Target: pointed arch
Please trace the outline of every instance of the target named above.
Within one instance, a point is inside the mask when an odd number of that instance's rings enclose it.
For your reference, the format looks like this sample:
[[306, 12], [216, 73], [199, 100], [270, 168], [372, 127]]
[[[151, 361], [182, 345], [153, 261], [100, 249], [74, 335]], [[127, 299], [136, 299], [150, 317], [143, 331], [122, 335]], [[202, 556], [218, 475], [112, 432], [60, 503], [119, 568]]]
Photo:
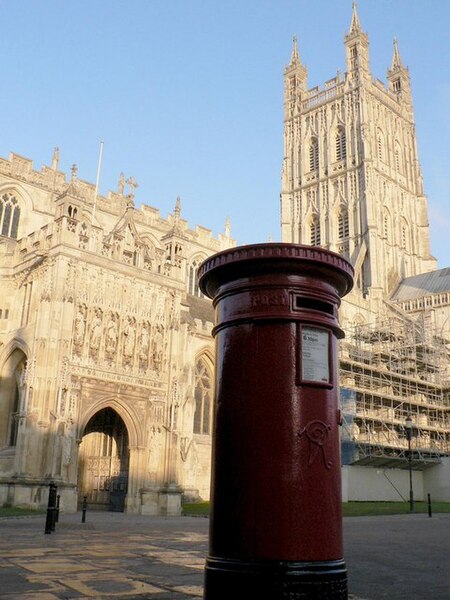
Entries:
[[106, 408], [111, 408], [121, 417], [127, 429], [130, 443], [130, 447], [143, 447], [145, 444], [145, 439], [142, 420], [132, 407], [118, 400], [115, 397], [109, 396], [98, 400], [92, 405], [88, 409], [80, 419], [77, 438], [81, 440], [86, 427], [93, 416], [100, 411]]
[[205, 254], [196, 254], [189, 259], [187, 269], [187, 289], [188, 293], [195, 296], [202, 297], [203, 295], [199, 287], [198, 278], [198, 269], [201, 263], [207, 258]]
[[312, 137], [310, 141], [309, 150], [309, 171], [317, 171], [319, 167], [319, 153], [318, 140], [316, 137]]
[[17, 198], [19, 203], [21, 207], [22, 214], [31, 212], [35, 210], [33, 199], [26, 188], [19, 183], [15, 182], [12, 186], [10, 182], [6, 182], [0, 185], [0, 198], [4, 193], [9, 193], [13, 195]]
[[203, 352], [196, 357], [195, 368], [195, 388], [194, 393], [195, 405], [193, 427], [193, 434], [210, 435], [212, 426], [213, 392], [214, 388], [212, 361], [207, 352]]
[[27, 356], [22, 349], [16, 346], [9, 351], [2, 365], [0, 373], [0, 447], [15, 447], [17, 440], [19, 417], [24, 401], [25, 387], [25, 376], [27, 360]]
[[310, 244], [313, 246], [321, 246], [321, 237], [320, 218], [316, 213], [311, 216], [309, 227], [310, 231]]
[[339, 241], [343, 240], [348, 239], [349, 235], [349, 219], [348, 210], [346, 206], [341, 205], [338, 210], [337, 220], [338, 222], [338, 239]]
[[0, 235], [6, 237], [17, 239], [21, 212], [21, 207], [17, 195], [12, 191], [6, 191], [0, 194]]
[[346, 135], [345, 130], [343, 126], [339, 125], [337, 128], [335, 138], [335, 160], [338, 161], [345, 160], [347, 155]]

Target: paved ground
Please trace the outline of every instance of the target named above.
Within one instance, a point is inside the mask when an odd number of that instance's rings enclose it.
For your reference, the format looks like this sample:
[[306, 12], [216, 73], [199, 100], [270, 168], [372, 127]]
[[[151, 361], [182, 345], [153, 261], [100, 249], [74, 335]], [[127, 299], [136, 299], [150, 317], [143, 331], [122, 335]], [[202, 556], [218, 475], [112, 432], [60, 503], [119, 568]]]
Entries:
[[[134, 600], [138, 598], [184, 600], [201, 599], [204, 559], [206, 554], [208, 520], [201, 518], [151, 518], [112, 513], [98, 513], [90, 512], [85, 526], [80, 523], [80, 515], [62, 515], [55, 534], [44, 535], [44, 518], [0, 519], [0, 598], [11, 600], [48, 600], [82, 598], [93, 598]], [[423, 515], [406, 515], [393, 517], [357, 517], [344, 519], [345, 555], [349, 573], [349, 587], [352, 599], [389, 600], [419, 599], [448, 600], [450, 596], [450, 515], [436, 515], [431, 519]]]

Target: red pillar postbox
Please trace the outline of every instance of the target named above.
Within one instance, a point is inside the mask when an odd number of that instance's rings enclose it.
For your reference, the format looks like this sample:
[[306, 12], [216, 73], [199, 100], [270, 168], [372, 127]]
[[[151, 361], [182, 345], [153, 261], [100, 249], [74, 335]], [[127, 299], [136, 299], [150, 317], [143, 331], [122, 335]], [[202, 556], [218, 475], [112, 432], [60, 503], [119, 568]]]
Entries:
[[238, 247], [216, 254], [200, 266], [200, 289], [213, 300], [216, 313], [216, 381], [211, 500], [210, 543], [205, 574], [205, 596], [206, 600], [336, 599], [347, 598], [347, 579], [342, 542], [341, 484], [339, 428], [337, 339], [344, 336], [338, 322], [339, 299], [349, 292], [353, 283], [353, 268], [340, 255], [315, 247], [278, 243]]

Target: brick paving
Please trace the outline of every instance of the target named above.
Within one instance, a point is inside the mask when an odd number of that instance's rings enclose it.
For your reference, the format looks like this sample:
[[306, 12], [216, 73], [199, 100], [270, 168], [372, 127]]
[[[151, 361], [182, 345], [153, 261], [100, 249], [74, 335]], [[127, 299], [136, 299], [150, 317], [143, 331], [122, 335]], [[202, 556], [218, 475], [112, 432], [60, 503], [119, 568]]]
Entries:
[[[201, 599], [204, 562], [207, 551], [207, 536], [208, 520], [203, 518], [157, 518], [111, 513], [89, 512], [86, 524], [81, 524], [81, 515], [61, 515], [56, 532], [44, 536], [45, 517], [0, 519], [0, 598], [10, 600], [49, 600], [78, 598], [180, 600]], [[436, 515], [431, 519], [424, 515], [405, 515], [393, 517], [357, 517], [344, 519], [345, 545], [345, 558], [348, 565], [350, 598], [354, 600], [387, 600], [418, 599], [448, 600], [450, 593], [448, 584], [450, 568], [450, 515]]]

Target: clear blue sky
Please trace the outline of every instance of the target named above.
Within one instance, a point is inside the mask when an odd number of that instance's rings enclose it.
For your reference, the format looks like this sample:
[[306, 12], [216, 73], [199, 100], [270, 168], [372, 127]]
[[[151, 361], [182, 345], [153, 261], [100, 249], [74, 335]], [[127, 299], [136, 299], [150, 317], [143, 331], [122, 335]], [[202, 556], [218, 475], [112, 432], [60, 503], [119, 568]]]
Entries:
[[[3, 24], [0, 41], [3, 59], [2, 75], [0, 156], [6, 157], [11, 150], [34, 160], [35, 169], [50, 163], [54, 145], [60, 146], [60, 169], [69, 173], [71, 164], [78, 163], [80, 178], [95, 182], [100, 139], [105, 142], [100, 187], [101, 194], [116, 189], [120, 171], [140, 182], [135, 201], [159, 208], [163, 216], [172, 211], [178, 193], [182, 199], [182, 214], [192, 226], [199, 224], [211, 228], [215, 234], [222, 231], [227, 214], [232, 220], [232, 233], [241, 244], [280, 238], [279, 204], [282, 133], [283, 70], [290, 57], [294, 32], [298, 35], [300, 55], [309, 72], [309, 86], [321, 85], [345, 67], [343, 37], [350, 25], [352, 0], [51, 0], [2, 0], [0, 4]], [[372, 74], [384, 81], [391, 61], [393, 37], [397, 35], [403, 62], [410, 67], [413, 91], [420, 158], [430, 210], [432, 251], [442, 267], [450, 265], [450, 35], [450, 3], [446, 0], [359, 0], [358, 10], [363, 29], [369, 33]]]

